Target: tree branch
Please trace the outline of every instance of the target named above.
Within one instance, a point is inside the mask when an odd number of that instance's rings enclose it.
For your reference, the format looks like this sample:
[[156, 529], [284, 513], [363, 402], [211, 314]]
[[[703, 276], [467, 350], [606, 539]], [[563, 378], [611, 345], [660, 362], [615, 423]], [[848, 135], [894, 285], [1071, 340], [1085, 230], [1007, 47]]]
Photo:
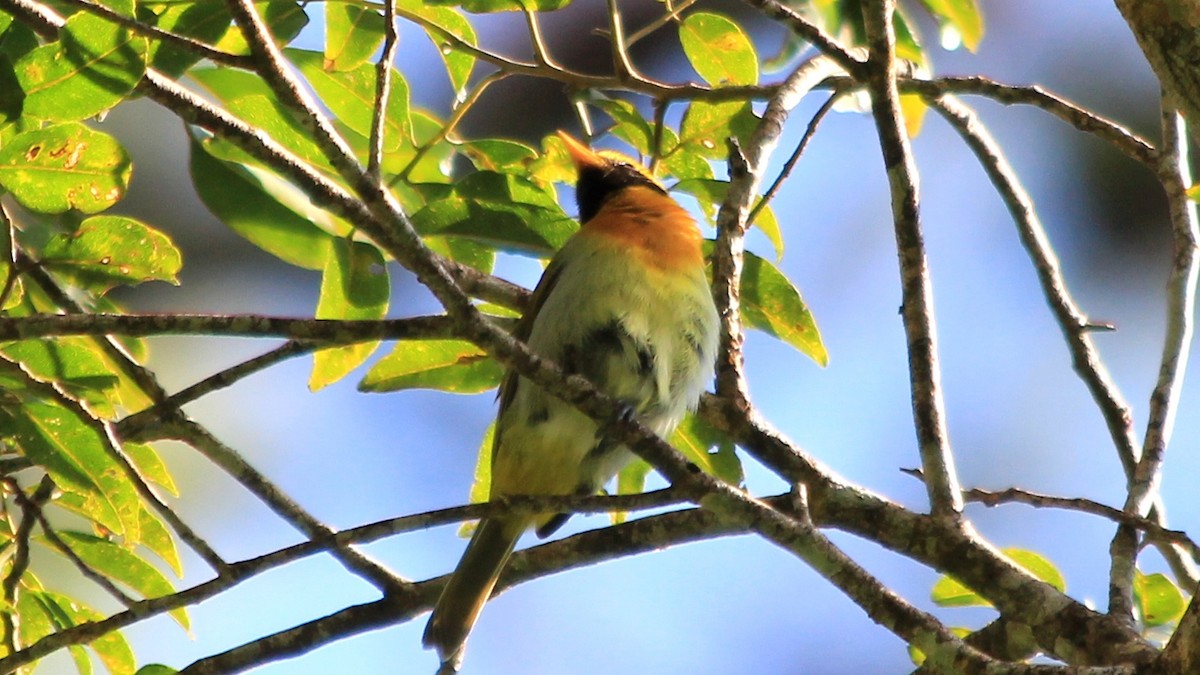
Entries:
[[913, 412], [925, 482], [933, 515], [957, 520], [961, 511], [961, 495], [946, 427], [931, 286], [919, 213], [918, 174], [904, 126], [896, 80], [898, 71], [895, 53], [895, 34], [892, 19], [896, 0], [864, 0], [863, 11], [870, 51], [867, 82], [892, 197], [892, 207], [902, 283], [902, 315], [908, 346]]

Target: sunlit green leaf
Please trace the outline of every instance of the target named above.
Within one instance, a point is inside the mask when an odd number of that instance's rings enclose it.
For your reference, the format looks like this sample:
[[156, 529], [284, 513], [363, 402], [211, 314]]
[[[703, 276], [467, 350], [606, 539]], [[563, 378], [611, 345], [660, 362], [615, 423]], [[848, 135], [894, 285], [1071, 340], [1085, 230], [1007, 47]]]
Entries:
[[936, 604], [941, 607], [991, 606], [991, 603], [952, 577], [944, 574], [935, 584], [931, 592], [931, 600]]
[[344, 71], [353, 69], [365, 63], [381, 45], [384, 39], [385, 23], [383, 17], [378, 10], [361, 5], [347, 2], [343, 3], [326, 3], [325, 22], [324, 68], [330, 71]]
[[685, 53], [698, 74], [712, 85], [752, 85], [758, 82], [758, 59], [750, 39], [738, 24], [723, 15], [706, 12], [695, 12], [688, 15], [679, 26], [679, 37]]
[[140, 539], [140, 497], [111, 457], [111, 450], [104, 447], [110, 442], [92, 426], [84, 422], [66, 407], [48, 398], [25, 398], [21, 408], [10, 421], [13, 436], [27, 458], [46, 469], [62, 489], [68, 492], [58, 502], [133, 542]]
[[181, 267], [180, 253], [165, 234], [131, 218], [120, 216], [93, 216], [83, 221], [75, 233], [54, 236], [43, 250], [41, 261], [47, 268], [76, 285], [102, 294], [117, 284], [134, 285], [147, 281], [159, 280], [178, 285], [178, 273]]
[[123, 444], [123, 449], [138, 471], [139, 475], [168, 491], [171, 495], [178, 496], [179, 491], [165, 463], [162, 459], [159, 452], [151, 445], [127, 442]]
[[[35, 594], [60, 631], [80, 624], [102, 620], [105, 616], [78, 601], [63, 594], [46, 591], [39, 591]], [[110, 675], [131, 675], [136, 667], [136, 660], [128, 642], [119, 631], [111, 631], [88, 643], [88, 645], [99, 657]], [[87, 668], [91, 665], [89, 660]]]
[[1006, 548], [1001, 551], [1012, 561], [1040, 580], [1052, 586], [1060, 592], [1065, 592], [1066, 588], [1065, 579], [1055, 565], [1043, 556], [1032, 551], [1015, 548]]
[[394, 350], [375, 365], [358, 386], [361, 391], [382, 392], [416, 388], [427, 388], [456, 393], [472, 394], [496, 388], [503, 374], [503, 369], [497, 362], [476, 346], [466, 341], [454, 340], [414, 340], [397, 342]]
[[260, 182], [246, 170], [212, 158], [199, 143], [193, 142], [191, 149], [191, 173], [197, 192], [205, 204], [216, 216], [237, 233], [261, 248], [290, 264], [309, 269], [320, 270], [324, 268], [334, 237], [266, 194]]
[[[687, 179], [681, 181], [672, 187], [672, 191], [682, 191], [695, 197], [708, 222], [715, 227], [718, 208], [728, 193], [729, 183], [725, 181], [700, 179]], [[770, 241], [775, 251], [777, 260], [783, 259], [784, 245], [781, 228], [772, 208], [768, 205], [760, 209], [752, 225], [757, 227]], [[761, 199], [755, 201], [755, 209]]]
[[828, 362], [828, 355], [822, 341], [814, 319], [794, 285], [770, 262], [746, 251], [742, 279], [742, 317], [747, 326], [763, 331], [794, 347], [824, 367]]
[[743, 467], [730, 440], [699, 417], [695, 415], [690, 415], [678, 426], [670, 441], [686, 457], [706, 472], [736, 486], [740, 486], [744, 480]]
[[[147, 3], [139, 3], [139, 17], [161, 29], [209, 44], [216, 42], [229, 30], [232, 19], [223, 0], [191, 0], [181, 3], [168, 1], [159, 3], [152, 0]], [[147, 57], [150, 67], [170, 77], [178, 77], [201, 59], [194, 52], [161, 40], [150, 40]]]
[[17, 62], [14, 67], [25, 96], [23, 114], [44, 120], [66, 122], [81, 120], [109, 109], [130, 94], [145, 71], [147, 41], [115, 23], [88, 13], [80, 13], [69, 17], [60, 34], [62, 40], [38, 48]]
[[[481, 441], [477, 456], [477, 460], [472, 483], [469, 490], [468, 503], [482, 503], [489, 500], [492, 471], [492, 454], [496, 425], [494, 420], [487, 428]], [[476, 526], [476, 521], [469, 521], [463, 523], [458, 529], [458, 536], [465, 538], [472, 534]]]
[[[381, 319], [386, 315], [390, 291], [389, 276], [378, 248], [368, 244], [335, 239], [323, 273], [320, 295], [316, 312], [316, 319], [363, 320]], [[316, 391], [340, 379], [363, 363], [374, 351], [379, 344], [377, 340], [321, 349], [314, 354], [314, 366], [309, 382], [309, 390]]]
[[175, 669], [165, 665], [159, 664], [149, 664], [139, 669], [135, 675], [177, 675], [178, 671]]
[[631, 102], [619, 99], [603, 98], [596, 97], [590, 100], [592, 104], [598, 107], [606, 113], [613, 119], [614, 125], [609, 132], [628, 143], [640, 153], [647, 156], [652, 154], [654, 139], [654, 131], [652, 126]]
[[43, 381], [52, 382], [72, 396], [86, 402], [93, 411], [106, 417], [115, 416], [115, 406], [120, 402], [119, 393], [116, 389], [119, 378], [94, 339], [86, 337], [69, 336], [50, 340], [24, 340], [3, 344], [0, 348], [0, 353], [15, 362], [20, 363], [26, 372]]
[[[254, 8], [267, 25], [277, 45], [285, 45], [295, 38], [308, 22], [308, 17], [302, 5], [294, 0], [267, 0], [254, 3]], [[249, 54], [250, 50], [240, 29], [232, 26], [215, 46], [219, 50], [235, 54]]]
[[1187, 607], [1187, 601], [1180, 589], [1168, 577], [1161, 573], [1145, 574], [1135, 569], [1134, 588], [1135, 598], [1142, 623], [1148, 627], [1172, 624], [1178, 622]]
[[743, 101], [717, 102], [693, 101], [689, 106], [681, 124], [679, 144], [709, 158], [726, 159], [729, 153], [726, 142], [729, 137], [737, 138], [745, 147], [758, 123], [758, 118], [754, 115], [749, 102]]
[[483, 139], [460, 143], [457, 147], [458, 152], [470, 159], [478, 170], [485, 171], [516, 173], [523, 175], [527, 172], [529, 163], [538, 155], [535, 150], [522, 143], [501, 139]]
[[[369, 138], [376, 91], [376, 71], [372, 64], [364, 64], [344, 72], [331, 72], [324, 67], [324, 58], [320, 53], [289, 48], [285, 53], [310, 83], [325, 104], [338, 119], [360, 135]], [[385, 138], [384, 151], [396, 151], [402, 142], [411, 138], [413, 134], [409, 108], [409, 93], [407, 83], [401, 73], [392, 71], [392, 88], [384, 121]]]
[[402, 15], [409, 13], [418, 17], [438, 28], [422, 25], [430, 39], [436, 47], [446, 67], [452, 86], [456, 92], [462, 92], [468, 83], [476, 60], [475, 56], [452, 48], [451, 43], [445, 39], [438, 29], [442, 30], [470, 45], [477, 45], [476, 34], [469, 20], [451, 8], [435, 6], [422, 0], [397, 0], [396, 11]]
[[21, 204], [34, 211], [45, 213], [63, 213], [71, 208], [85, 213], [97, 213], [110, 207], [124, 196], [131, 172], [131, 164], [127, 153], [114, 138], [78, 123], [68, 123], [26, 132], [19, 135], [0, 148], [0, 186], [9, 191]]
[[[172, 594], [175, 590], [168, 578], [152, 565], [128, 550], [105, 539], [84, 533], [59, 529], [58, 534], [78, 557], [92, 569], [133, 590], [145, 598], [154, 598]], [[186, 630], [190, 628], [186, 611], [181, 608], [168, 612]]]
[[[651, 470], [651, 466], [644, 460], [639, 457], [631, 461], [617, 473], [616, 494], [637, 494], [644, 491], [646, 479]], [[625, 511], [615, 511], [609, 515], [615, 525], [626, 521], [629, 513]]]

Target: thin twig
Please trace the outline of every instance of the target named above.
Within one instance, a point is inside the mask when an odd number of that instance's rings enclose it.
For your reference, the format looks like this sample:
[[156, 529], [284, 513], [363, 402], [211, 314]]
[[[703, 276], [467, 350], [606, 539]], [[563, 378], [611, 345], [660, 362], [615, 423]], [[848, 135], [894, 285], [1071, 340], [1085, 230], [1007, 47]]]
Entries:
[[201, 59], [206, 59], [216, 64], [235, 68], [246, 69], [252, 67], [252, 60], [246, 56], [225, 52], [205, 43], [186, 36], [170, 32], [126, 16], [103, 5], [87, 0], [62, 0], [66, 5], [80, 9], [126, 28], [139, 35], [158, 40], [165, 44], [187, 52]]
[[412, 172], [423, 158], [438, 144], [447, 139], [464, 117], [474, 106], [490, 86], [508, 77], [508, 73], [497, 71], [487, 76], [478, 82], [464, 100], [456, 106], [453, 112], [435, 135], [418, 147], [413, 156], [405, 166], [388, 184], [392, 186], [402, 183], [408, 180]]
[[1138, 516], [1132, 516], [1119, 509], [1085, 498], [1072, 498], [1041, 494], [1018, 488], [1012, 487], [996, 491], [974, 488], [964, 492], [964, 500], [969, 503], [978, 503], [988, 507], [993, 507], [1005, 504], [1022, 504], [1037, 508], [1053, 508], [1079, 512], [1099, 516], [1120, 524], [1126, 524], [1151, 536], [1184, 547], [1192, 557], [1200, 559], [1200, 548], [1185, 532], [1166, 528], [1150, 519]]
[[384, 10], [385, 36], [383, 48], [376, 69], [376, 91], [369, 140], [368, 163], [367, 174], [377, 182], [382, 180], [382, 161], [387, 117], [392, 85], [392, 65], [396, 56], [399, 39], [395, 16], [395, 0], [384, 0]]
[[747, 223], [754, 223], [761, 211], [769, 205], [791, 173], [811, 140], [820, 124], [831, 110], [840, 97], [840, 93], [835, 91], [830, 96], [820, 107], [810, 120], [800, 140], [778, 175], [771, 185], [751, 211], [747, 218]]
[[141, 411], [123, 418], [117, 425], [117, 432], [121, 437], [133, 439], [154, 435], [156, 427], [175, 418], [183, 406], [213, 392], [226, 388], [247, 377], [287, 359], [309, 353], [319, 347], [318, 343], [291, 340], [268, 352], [218, 372], [160, 401]]
[[[15, 608], [17, 604], [17, 594], [22, 578], [29, 566], [31, 537], [32, 531], [42, 504], [49, 500], [53, 493], [55, 485], [47, 474], [42, 479], [31, 496], [26, 497], [18, 482], [10, 478], [3, 481], [8, 490], [12, 493], [21, 512], [21, 516], [11, 540], [13, 551], [8, 572], [0, 585], [3, 591], [3, 598], [8, 607]], [[3, 635], [4, 644], [10, 653], [16, 652], [18, 643], [18, 625], [16, 621], [16, 612], [7, 611], [2, 613]]]
[[625, 38], [625, 45], [627, 49], [635, 44], [659, 29], [671, 22], [677, 20], [682, 13], [695, 4], [698, 0], [684, 0], [673, 7], [670, 7], [670, 2], [666, 3], [668, 11]]
[[918, 175], [909, 140], [904, 128], [897, 84], [898, 63], [895, 56], [894, 0], [876, 0], [864, 3], [864, 20], [870, 49], [868, 79], [873, 114], [888, 176], [901, 277], [902, 297], [901, 311], [907, 341], [913, 413], [927, 492], [933, 515], [957, 519], [961, 510], [961, 495], [946, 425], [946, 412], [942, 392], [931, 284], [919, 212]]
[[[1173, 263], [1167, 286], [1166, 328], [1158, 378], [1150, 399], [1147, 425], [1141, 454], [1129, 483], [1124, 511], [1133, 517], [1148, 513], [1159, 496], [1163, 462], [1173, 431], [1190, 351], [1195, 305], [1196, 284], [1200, 269], [1197, 253], [1198, 228], [1195, 206], [1186, 193], [1191, 184], [1187, 155], [1187, 135], [1183, 120], [1164, 94], [1161, 124], [1163, 137], [1159, 177], [1167, 197], [1173, 233]], [[1136, 532], [1127, 524], [1117, 529], [1110, 547], [1109, 610], [1113, 614], [1134, 622], [1133, 587], [1138, 549]]]

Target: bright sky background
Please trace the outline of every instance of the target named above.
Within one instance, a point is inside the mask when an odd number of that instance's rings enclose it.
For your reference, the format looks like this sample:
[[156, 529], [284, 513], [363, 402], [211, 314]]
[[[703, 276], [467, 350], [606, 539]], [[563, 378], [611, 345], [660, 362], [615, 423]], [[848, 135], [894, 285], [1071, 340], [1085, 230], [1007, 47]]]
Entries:
[[[520, 586], [489, 604], [469, 641], [467, 674], [752, 673], [859, 674], [906, 672], [910, 665], [904, 645], [791, 555], [753, 537], [736, 537], [592, 567]], [[962, 480], [967, 487], [1019, 487], [1121, 505], [1123, 478], [1102, 420], [1078, 378], [1006, 212], [957, 136], [932, 114], [915, 146], [920, 165], [924, 223], [932, 268], [950, 432]], [[831, 358], [825, 369], [762, 334], [749, 339], [748, 365], [754, 401], [785, 434], [846, 478], [912, 507], [922, 507], [925, 491], [898, 469], [917, 465], [899, 306], [898, 274], [884, 172], [869, 117], [842, 113], [829, 119], [775, 205], [788, 243], [782, 266], [801, 290], [817, 319]], [[299, 359], [250, 378], [187, 409], [319, 518], [338, 528], [465, 502], [479, 440], [494, 412], [492, 395], [465, 397], [431, 393], [357, 394], [355, 376], [314, 395], [306, 389], [310, 360]], [[1096, 339], [1141, 428], [1161, 346], [1168, 249], [1159, 193], [1122, 157], [1042, 113], [976, 102], [1034, 196], [1083, 310], [1120, 328]], [[214, 224], [187, 186], [184, 137], [179, 123], [146, 102], [113, 112], [103, 126], [124, 139], [136, 159], [128, 209], [170, 230], [185, 250], [183, 285], [130, 294], [134, 306], [156, 310], [312, 315], [320, 278], [282, 265]], [[988, 30], [979, 55], [937, 53], [937, 73], [984, 74], [1012, 83], [1038, 83], [1156, 138], [1157, 87], [1113, 5], [1082, 0], [984, 0]], [[375, 597], [374, 590], [323, 556], [263, 575], [192, 610], [193, 637], [161, 618], [130, 629], [140, 659], [181, 667], [198, 658]], [[971, 506], [968, 515], [994, 544], [1034, 549], [1060, 566], [1073, 597], [1104, 604], [1111, 524], [1089, 517], [1010, 506], [992, 510]], [[179, 511], [230, 560], [259, 555], [300, 538], [230, 480], [179, 445], [163, 449], [184, 489]], [[433, 673], [436, 658], [419, 647], [425, 618], [356, 637], [254, 673]], [[154, 343], [154, 359], [171, 391], [270, 348], [267, 342], [165, 338]], [[1200, 466], [1193, 392], [1186, 390], [1165, 486], [1172, 527], [1197, 531], [1200, 510], [1191, 488]], [[367, 550], [402, 576], [420, 579], [450, 570], [466, 544], [449, 527], [389, 539]], [[936, 573], [862, 541], [832, 532], [832, 538], [905, 597], [925, 608]], [[404, 72], [442, 76], [421, 35], [408, 31], [401, 47]], [[432, 301], [399, 272], [392, 299], [394, 317], [435, 311]], [[785, 158], [820, 100], [815, 96], [796, 112], [778, 153]], [[747, 459], [750, 486], [764, 495], [786, 487]], [[981, 626], [992, 615], [984, 610], [939, 611], [951, 625]], [[413, 78], [417, 100], [435, 106], [445, 85]], [[536, 281], [536, 266], [518, 261], [503, 267], [525, 285]], [[184, 587], [210, 578], [202, 562], [189, 554]], [[601, 526], [604, 518], [576, 516], [565, 531]], [[658, 75], [687, 78], [686, 64], [657, 65]], [[756, 237], [751, 247], [769, 257], [766, 241]], [[1142, 559], [1151, 571], [1160, 563], [1152, 553]]]

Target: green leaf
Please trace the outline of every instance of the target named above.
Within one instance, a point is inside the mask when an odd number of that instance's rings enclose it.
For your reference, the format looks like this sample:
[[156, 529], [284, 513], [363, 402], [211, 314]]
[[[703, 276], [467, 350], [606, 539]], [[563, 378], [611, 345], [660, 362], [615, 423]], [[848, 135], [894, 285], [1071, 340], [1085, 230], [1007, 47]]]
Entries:
[[166, 465], [163, 461], [158, 451], [151, 445], [139, 443], [126, 442], [122, 445], [126, 454], [136, 468], [141, 476], [166, 490], [173, 496], [179, 496], [179, 491]]
[[[640, 458], [635, 458], [620, 470], [617, 475], [616, 494], [637, 494], [644, 491], [646, 478], [649, 474], [652, 468], [646, 461]], [[624, 511], [614, 511], [609, 515], [613, 524], [619, 524], [627, 520], [628, 512]]]
[[92, 338], [70, 336], [61, 338], [37, 340], [23, 340], [0, 345], [0, 354], [21, 365], [26, 372], [41, 381], [52, 382], [73, 397], [86, 402], [93, 411], [106, 417], [115, 417], [115, 407], [121, 402], [116, 387], [118, 380], [112, 365], [104, 356], [98, 345]]
[[182, 563], [174, 537], [160, 518], [143, 505], [140, 514], [140, 544], [168, 564], [177, 577], [183, 576]]
[[[376, 73], [373, 65], [365, 64], [344, 72], [331, 72], [324, 67], [324, 58], [320, 53], [289, 48], [285, 53], [301, 72], [336, 118], [361, 136], [369, 137], [372, 121], [372, 112], [375, 102]], [[392, 88], [384, 121], [385, 140], [384, 147], [385, 152], [393, 152], [399, 149], [402, 142], [411, 139], [413, 132], [409, 103], [409, 92], [407, 83], [400, 72], [392, 71]]]
[[[139, 18], [161, 29], [209, 44], [215, 43], [229, 30], [232, 19], [222, 0], [190, 0], [182, 3], [166, 2], [138, 3]], [[161, 40], [150, 40], [147, 55], [149, 66], [171, 78], [177, 78], [200, 60], [199, 56], [186, 49]]]
[[[105, 618], [104, 615], [63, 594], [45, 591], [37, 591], [36, 596], [59, 629], [63, 630], [85, 623], [99, 621]], [[110, 675], [131, 675], [136, 667], [136, 659], [128, 642], [119, 631], [111, 631], [88, 643], [89, 647], [97, 654]], [[91, 665], [89, 660], [86, 667], [89, 673]], [[86, 659], [86, 654], [81, 655]]]
[[753, 113], [750, 102], [746, 101], [713, 102], [693, 101], [689, 106], [681, 124], [679, 145], [688, 147], [702, 156], [713, 159], [725, 159], [728, 155], [726, 140], [731, 137], [737, 138], [745, 148], [758, 123], [758, 119]]
[[[92, 569], [140, 594], [144, 598], [156, 598], [174, 593], [174, 588], [169, 579], [152, 565], [126, 549], [105, 539], [84, 533], [59, 529], [58, 534], [77, 556]], [[180, 608], [169, 612], [186, 631], [190, 624], [185, 610]]]
[[690, 415], [678, 426], [671, 439], [671, 443], [686, 457], [695, 463], [706, 472], [736, 486], [740, 486], [745, 479], [742, 464], [735, 451], [733, 443], [721, 433], [696, 415]]
[[36, 49], [16, 63], [15, 70], [25, 96], [23, 114], [48, 121], [71, 122], [94, 116], [113, 107], [131, 93], [146, 70], [146, 39], [135, 36], [123, 27], [94, 15], [82, 12], [69, 18], [60, 32], [61, 40]]
[[[316, 314], [316, 319], [363, 320], [381, 319], [386, 315], [390, 291], [389, 276], [378, 248], [365, 243], [336, 239], [325, 266]], [[375, 350], [380, 341], [376, 340], [317, 350], [314, 356], [314, 366], [309, 382], [309, 390], [316, 391], [340, 379], [363, 363]]]
[[942, 575], [935, 584], [931, 592], [931, 600], [936, 604], [941, 607], [991, 606], [991, 603], [949, 575]]
[[351, 70], [367, 62], [383, 42], [385, 31], [384, 17], [376, 10], [363, 6], [347, 2], [345, 3], [325, 3], [325, 29], [324, 68], [329, 71], [342, 71]]
[[[308, 17], [302, 5], [294, 0], [268, 0], [254, 3], [254, 8], [267, 25], [278, 46], [285, 45], [295, 38], [308, 23]], [[240, 29], [234, 26], [228, 29], [222, 39], [214, 45], [219, 50], [235, 54], [244, 55], [250, 54], [250, 50]]]
[[[724, 202], [730, 184], [726, 181], [707, 179], [686, 179], [680, 181], [670, 189], [674, 191], [680, 191], [694, 196], [710, 225], [716, 227], [717, 208]], [[756, 226], [771, 242], [776, 254], [777, 261], [782, 259], [784, 248], [781, 229], [772, 209], [767, 205], [760, 210], [752, 226]], [[761, 197], [755, 204], [761, 202]]]
[[746, 325], [771, 335], [794, 347], [824, 367], [828, 362], [828, 354], [822, 341], [814, 319], [797, 290], [790, 280], [769, 262], [751, 253], [745, 252], [742, 279], [741, 316]]
[[1006, 548], [1001, 551], [1012, 561], [1040, 580], [1052, 586], [1060, 592], [1065, 592], [1066, 588], [1065, 579], [1055, 565], [1039, 554], [1032, 551], [1015, 548]]
[[412, 215], [412, 222], [418, 232], [425, 236], [434, 235], [463, 238], [512, 250], [527, 252], [540, 257], [548, 257], [563, 244], [579, 226], [561, 210], [552, 190], [521, 176], [488, 171], [476, 171], [456, 184], [452, 196], [435, 200]]
[[[400, 15], [409, 14], [419, 17], [470, 45], [477, 45], [476, 33], [468, 19], [452, 8], [434, 6], [421, 0], [397, 0], [396, 10]], [[476, 60], [474, 55], [455, 50], [438, 30], [422, 25], [430, 39], [437, 49], [446, 67], [449, 78], [456, 94], [461, 95], [468, 83]]]
[[15, 121], [20, 118], [24, 106], [25, 94], [20, 85], [12, 61], [7, 55], [0, 53], [0, 122]]
[[696, 12], [687, 16], [679, 26], [679, 37], [685, 53], [696, 72], [711, 85], [755, 85], [758, 80], [758, 59], [751, 41], [739, 25], [722, 15], [705, 12]]
[[414, 341], [399, 341], [392, 352], [378, 362], [359, 384], [359, 390], [366, 392], [384, 392], [418, 388], [425, 388], [463, 394], [473, 394], [496, 388], [503, 375], [503, 368], [483, 351], [469, 342], [458, 340], [418, 340]]
[[615, 136], [629, 144], [640, 153], [647, 156], [652, 154], [654, 135], [653, 127], [631, 102], [625, 100], [602, 97], [596, 95], [588, 101], [601, 109], [612, 118], [614, 125], [609, 131]]
[[146, 281], [158, 280], [178, 285], [178, 273], [181, 267], [180, 253], [165, 234], [133, 219], [121, 216], [93, 216], [83, 221], [74, 234], [55, 235], [42, 251], [41, 263], [74, 285], [103, 294], [117, 284], [133, 286]]
[[[266, 133], [274, 140], [305, 162], [324, 170], [327, 175], [332, 173], [327, 156], [300, 124], [273, 96], [246, 95], [237, 97], [227, 103], [229, 111], [252, 127]], [[246, 157], [239, 148], [237, 160]], [[257, 160], [249, 161], [257, 164]]]
[[131, 170], [130, 158], [115, 138], [77, 123], [68, 123], [22, 133], [0, 148], [0, 185], [7, 190], [25, 207], [40, 213], [62, 213], [72, 209], [91, 214], [105, 210], [121, 199], [126, 191]]
[[1187, 607], [1187, 601], [1179, 588], [1167, 577], [1161, 573], [1145, 574], [1136, 569], [1133, 588], [1136, 602], [1142, 622], [1146, 627], [1150, 627], [1173, 624], [1179, 621]]
[[19, 641], [21, 645], [30, 645], [55, 631], [55, 624], [51, 617], [50, 612], [41, 599], [42, 592], [24, 588], [24, 579], [16, 603], [16, 615], [21, 619], [17, 623]]
[[976, 0], [922, 0], [922, 4], [935, 16], [941, 26], [943, 48], [954, 50], [959, 41], [971, 51], [975, 53], [984, 34], [984, 23]]
[[46, 469], [65, 492], [58, 502], [132, 542], [140, 541], [140, 497], [110, 455], [111, 449], [105, 448], [109, 441], [63, 405], [45, 398], [27, 397], [9, 426], [20, 449], [27, 458]]
[[463, 10], [473, 13], [488, 13], [514, 11], [519, 11], [524, 8], [534, 12], [541, 12], [557, 10], [569, 4], [571, 0], [430, 0], [429, 5], [453, 5], [460, 6]]
[[310, 220], [281, 204], [265, 192], [259, 177], [244, 168], [222, 162], [210, 156], [201, 144], [193, 141], [191, 148], [191, 173], [197, 192], [207, 207], [228, 226], [244, 238], [287, 263], [307, 269], [323, 270], [334, 237], [316, 226]]
[[175, 669], [165, 665], [159, 664], [149, 664], [139, 669], [135, 675], [177, 675], [178, 671]]
[[[923, 651], [910, 643], [908, 649], [909, 656], [914, 665], [921, 666], [927, 658]], [[973, 632], [968, 628], [953, 626], [949, 628], [950, 632], [960, 638], [965, 638]]]
[[483, 139], [460, 143], [457, 147], [457, 151], [469, 159], [477, 170], [525, 175], [528, 171], [528, 166], [537, 156], [536, 150], [522, 143], [500, 139]]
[[[492, 461], [492, 452], [496, 425], [494, 420], [487, 428], [481, 442], [477, 455], [477, 460], [472, 484], [469, 490], [468, 503], [482, 503], [488, 501], [490, 497], [490, 492]], [[458, 536], [465, 538], [471, 536], [476, 527], [476, 521], [466, 521], [460, 525], [457, 532]]]

